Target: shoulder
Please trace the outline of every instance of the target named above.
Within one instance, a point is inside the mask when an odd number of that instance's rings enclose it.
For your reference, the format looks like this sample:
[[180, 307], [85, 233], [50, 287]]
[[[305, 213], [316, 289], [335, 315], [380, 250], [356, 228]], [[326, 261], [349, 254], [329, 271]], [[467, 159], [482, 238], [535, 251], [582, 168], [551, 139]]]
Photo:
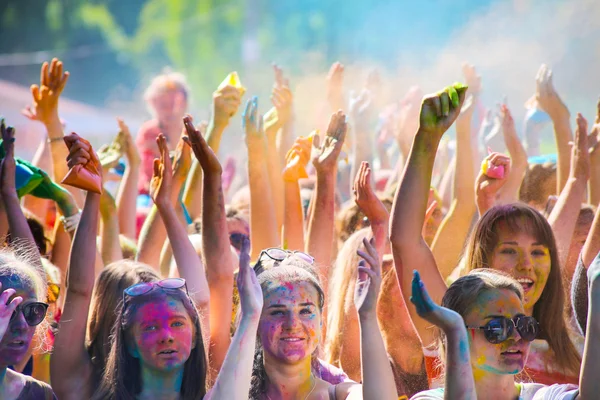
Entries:
[[420, 392], [414, 395], [411, 399], [412, 400], [443, 400], [444, 398], [444, 390], [443, 388], [439, 388], [437, 389], [433, 389]]
[[29, 376], [23, 375], [25, 383], [22, 391], [18, 398], [19, 399], [57, 399], [50, 385], [46, 383], [33, 378]]
[[578, 386], [571, 384], [555, 384], [548, 386], [537, 384], [524, 384], [520, 398], [520, 400], [571, 400], [576, 399], [579, 393]]
[[135, 141], [139, 144], [150, 140], [155, 141], [156, 137], [160, 132], [160, 127], [159, 129], [158, 121], [153, 119], [145, 122], [140, 128]]

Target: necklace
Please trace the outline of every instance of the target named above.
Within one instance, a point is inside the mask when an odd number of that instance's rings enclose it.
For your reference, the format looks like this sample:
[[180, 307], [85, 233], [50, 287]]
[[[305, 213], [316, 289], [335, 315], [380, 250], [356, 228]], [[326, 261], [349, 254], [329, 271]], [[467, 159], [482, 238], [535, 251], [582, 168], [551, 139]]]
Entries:
[[[304, 400], [308, 399], [308, 398], [312, 393], [314, 390], [316, 386], [317, 380], [316, 382], [316, 378], [311, 389], [307, 395], [305, 396]], [[268, 400], [272, 400], [269, 395], [265, 393], [268, 399]]]

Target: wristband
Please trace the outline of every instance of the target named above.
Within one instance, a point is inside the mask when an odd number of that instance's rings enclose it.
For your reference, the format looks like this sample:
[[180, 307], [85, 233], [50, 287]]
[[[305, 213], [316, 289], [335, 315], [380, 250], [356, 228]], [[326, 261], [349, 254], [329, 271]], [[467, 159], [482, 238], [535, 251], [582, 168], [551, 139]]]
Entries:
[[51, 144], [52, 143], [57, 142], [59, 141], [64, 142], [64, 137], [62, 136], [60, 137], [52, 138], [48, 138], [47, 142]]
[[60, 222], [62, 223], [64, 228], [66, 232], [70, 232], [74, 231], [77, 227], [80, 221], [81, 217], [81, 211], [78, 211], [77, 213], [68, 217], [61, 216], [60, 218]]

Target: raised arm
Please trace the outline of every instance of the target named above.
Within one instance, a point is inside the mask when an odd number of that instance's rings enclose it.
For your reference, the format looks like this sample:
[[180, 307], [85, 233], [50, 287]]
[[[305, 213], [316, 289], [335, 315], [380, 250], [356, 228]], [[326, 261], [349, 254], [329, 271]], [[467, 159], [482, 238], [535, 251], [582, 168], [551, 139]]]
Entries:
[[[206, 130], [200, 130], [206, 133], [207, 143], [217, 155], [219, 152], [220, 144], [222, 136], [232, 117], [238, 110], [241, 100], [241, 94], [239, 89], [233, 86], [228, 86], [213, 92], [213, 98], [211, 118]], [[183, 202], [192, 220], [194, 220], [200, 216], [201, 210], [201, 203], [199, 200], [202, 196], [202, 167], [196, 162], [194, 162], [185, 186], [183, 197]]]
[[313, 199], [314, 203], [311, 207], [311, 214], [309, 218], [306, 245], [306, 251], [315, 258], [324, 289], [328, 287], [327, 279], [332, 258], [332, 250], [334, 242], [334, 209], [337, 166], [338, 158], [342, 149], [347, 130], [346, 116], [341, 110], [332, 115], [323, 144], [318, 135], [314, 136], [311, 156], [313, 164], [316, 170], [317, 179]]
[[263, 118], [258, 112], [258, 98], [254, 97], [247, 102], [243, 118], [243, 123], [246, 136], [246, 143], [248, 150], [248, 166], [250, 197], [250, 229], [252, 249], [251, 256], [255, 260], [263, 249], [279, 246], [280, 240], [277, 228], [277, 221], [274, 212], [274, 203], [272, 195], [272, 190], [267, 169], [266, 157], [268, 157], [266, 140], [263, 125]]
[[[167, 231], [163, 222], [165, 222], [159, 216], [159, 211], [155, 204], [144, 222], [138, 241], [138, 247], [137, 260], [152, 266], [160, 273], [160, 256], [163, 245], [167, 237]], [[173, 163], [174, 169], [172, 180], [170, 187], [170, 201], [176, 211], [180, 207], [179, 202], [179, 194], [188, 174], [191, 164], [191, 151], [187, 145], [181, 140], [180, 140], [176, 149]], [[179, 214], [175, 212], [176, 217], [179, 218]]]
[[[412, 281], [411, 269], [416, 268], [424, 275], [434, 298], [440, 301], [447, 288], [437, 268], [433, 254], [422, 237], [422, 231], [427, 207], [431, 178], [436, 151], [442, 137], [457, 117], [465, 98], [466, 88], [461, 85], [448, 87], [444, 91], [425, 97], [421, 107], [420, 124], [415, 136], [403, 177], [394, 199], [390, 229], [390, 237], [394, 263], [403, 295], [408, 305], [410, 295], [408, 290]], [[414, 309], [409, 308], [412, 320], [424, 346], [430, 345], [434, 339], [428, 322], [419, 319]]]
[[362, 389], [362, 399], [396, 399], [398, 395], [393, 374], [378, 322], [377, 315], [377, 302], [381, 286], [382, 278], [381, 274], [382, 268], [378, 253], [375, 247], [375, 240], [368, 241], [365, 237], [362, 242], [366, 251], [358, 250], [358, 254], [363, 260], [359, 261], [357, 280], [355, 287], [354, 302], [359, 317], [361, 353]]
[[448, 213], [442, 222], [432, 244], [431, 249], [439, 270], [445, 281], [457, 265], [467, 237], [476, 208], [473, 187], [475, 176], [473, 160], [477, 158], [476, 144], [472, 143], [471, 124], [477, 98], [471, 95], [466, 100], [456, 121], [456, 153], [452, 203]]
[[24, 249], [33, 254], [32, 261], [41, 271], [43, 269], [39, 252], [26, 219], [21, 208], [17, 192], [15, 180], [16, 164], [14, 157], [15, 129], [12, 127], [6, 127], [4, 119], [0, 119], [0, 130], [2, 138], [2, 145], [4, 149], [5, 155], [1, 163], [0, 188], [2, 199], [7, 217], [9, 229], [13, 246]]
[[[351, 126], [351, 132], [353, 136], [352, 144], [351, 171], [351, 177], [356, 177], [362, 161], [372, 163], [374, 157], [371, 137], [373, 132], [370, 131], [370, 120], [372, 116], [373, 101], [371, 93], [364, 88], [361, 93], [350, 98], [349, 114]], [[350, 189], [355, 185], [351, 180]]]
[[180, 277], [185, 279], [191, 296], [199, 310], [204, 312], [208, 309], [209, 301], [209, 289], [204, 266], [188, 237], [186, 227], [181, 224], [172, 201], [172, 193], [174, 180], [168, 146], [164, 135], [160, 134], [157, 141], [160, 152], [160, 159], [154, 159], [154, 170], [149, 191], [151, 197], [156, 205], [166, 230]]
[[206, 267], [206, 273], [210, 294], [210, 331], [209, 364], [212, 376], [216, 376], [221, 367], [230, 344], [230, 330], [233, 290], [234, 262], [230, 247], [221, 177], [222, 173], [222, 168], [216, 156], [202, 136], [201, 132], [195, 129], [190, 118], [186, 116], [183, 121], [187, 134], [184, 140], [192, 149], [196, 158], [204, 173], [202, 204], [202, 253]]
[[286, 158], [286, 165], [283, 171], [283, 177], [285, 194], [284, 215], [284, 221], [282, 233], [282, 242], [285, 249], [297, 250], [301, 251], [305, 249], [304, 230], [304, 218], [299, 185], [299, 180], [308, 176], [305, 168], [309, 161], [312, 142], [314, 133], [306, 138], [302, 137], [297, 138], [293, 146], [288, 152]]
[[100, 233], [101, 241], [100, 250], [103, 263], [107, 265], [113, 262], [123, 259], [123, 254], [121, 249], [119, 236], [120, 232], [119, 227], [119, 221], [115, 201], [111, 194], [104, 189], [101, 195], [100, 206], [101, 221], [100, 226]]
[[277, 220], [277, 225], [279, 233], [283, 224], [284, 214], [284, 184], [280, 172], [282, 169], [277, 142], [277, 136], [279, 131], [291, 119], [293, 99], [292, 93], [289, 87], [289, 82], [283, 78], [283, 71], [278, 67], [274, 65], [275, 77], [275, 84], [271, 95], [271, 99], [273, 106], [264, 117], [264, 124], [267, 146], [267, 152], [268, 156], [266, 159], [273, 200], [275, 206], [274, 210]]
[[123, 134], [124, 138], [124, 151], [127, 161], [127, 165], [125, 169], [123, 177], [120, 183], [116, 197], [116, 203], [120, 233], [131, 239], [135, 239], [136, 235], [136, 214], [138, 191], [137, 183], [139, 179], [141, 159], [139, 153], [129, 129], [129, 128], [121, 118], [117, 119], [120, 130]]
[[263, 293], [254, 271], [250, 266], [250, 258], [249, 254], [250, 244], [248, 240], [244, 239], [240, 255], [240, 261], [237, 285], [240, 296], [241, 310], [240, 323], [232, 339], [221, 369], [216, 380], [215, 384], [206, 397], [207, 400], [216, 399], [247, 400], [249, 394], [256, 341], [256, 334], [263, 305]]
[[505, 144], [510, 156], [510, 171], [506, 177], [506, 181], [498, 196], [498, 202], [502, 204], [517, 202], [519, 198], [519, 191], [528, 166], [527, 154], [517, 134], [513, 118], [507, 106], [503, 104], [500, 110], [500, 115], [501, 127], [504, 138]]
[[588, 188], [588, 203], [593, 204], [600, 204], [600, 98], [597, 104], [597, 113], [595, 118], [595, 122], [591, 129], [590, 135], [588, 137], [588, 145], [590, 149], [590, 178]]
[[444, 333], [446, 337], [445, 350], [446, 350], [445, 371], [444, 399], [461, 399], [465, 400], [477, 398], [470, 358], [470, 352], [465, 350], [470, 346], [464, 321], [462, 317], [454, 311], [438, 305], [432, 300], [418, 272], [414, 270], [414, 275], [411, 286], [412, 290], [411, 302], [415, 305], [415, 309], [419, 316], [430, 323], [439, 327]]
[[538, 71], [536, 78], [536, 91], [535, 98], [540, 106], [550, 117], [553, 123], [557, 150], [557, 193], [561, 193], [569, 178], [569, 173], [571, 152], [570, 143], [573, 139], [573, 136], [570, 124], [570, 112], [560, 98], [553, 85], [552, 72], [544, 63]]
[[[88, 192], [85, 201], [83, 212], [73, 240], [70, 259], [65, 303], [54, 345], [54, 351], [50, 363], [50, 370], [53, 388], [58, 397], [63, 399], [90, 397], [93, 391], [92, 382], [93, 367], [86, 349], [86, 339], [87, 321], [95, 278], [96, 236], [98, 229], [100, 194]], [[85, 164], [95, 157], [93, 150], [89, 144], [82, 141], [75, 133], [65, 137], [65, 141], [71, 144], [67, 161], [69, 167]]]
[[[581, 114], [577, 114], [577, 125], [575, 143], [572, 149], [571, 163], [569, 177], [548, 219], [553, 231], [556, 241], [559, 253], [560, 265], [565, 268], [571, 241], [584, 197], [590, 173], [590, 165], [587, 141], [587, 122]], [[574, 271], [565, 271], [565, 276], [572, 277]]]
[[[52, 160], [52, 166], [53, 180], [59, 183], [68, 172], [64, 162], [68, 155], [68, 151], [63, 142], [63, 127], [59, 117], [58, 108], [59, 99], [69, 77], [69, 72], [63, 72], [63, 63], [55, 58], [50, 63], [44, 62], [41, 69], [40, 85], [31, 85], [31, 91], [33, 98], [33, 106], [31, 110], [36, 116], [46, 127]], [[83, 202], [83, 193], [77, 189], [69, 188], [76, 202], [80, 206]]]
[[587, 272], [589, 284], [589, 303], [584, 350], [579, 381], [579, 394], [578, 399], [583, 399], [594, 398], [600, 391], [600, 381], [596, 372], [600, 369], [600, 344], [597, 339], [600, 334], [600, 252], [592, 262]]

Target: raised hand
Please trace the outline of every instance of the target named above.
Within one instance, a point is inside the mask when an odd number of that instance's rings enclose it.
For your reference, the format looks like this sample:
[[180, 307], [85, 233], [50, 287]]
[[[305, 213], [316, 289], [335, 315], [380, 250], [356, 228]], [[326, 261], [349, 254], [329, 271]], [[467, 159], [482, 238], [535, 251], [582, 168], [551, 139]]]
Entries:
[[421, 106], [419, 132], [430, 135], [439, 140], [442, 136], [449, 128], [458, 116], [462, 107], [467, 89], [465, 85], [459, 84], [455, 84], [447, 87], [442, 91], [424, 98]]
[[64, 141], [69, 151], [67, 158], [67, 165], [70, 169], [61, 183], [99, 194], [102, 194], [102, 169], [99, 160], [90, 143], [73, 132], [69, 135], [64, 136]]
[[312, 142], [317, 133], [313, 132], [309, 136], [305, 138], [301, 136], [296, 139], [294, 144], [286, 155], [286, 165], [283, 171], [283, 177], [284, 181], [292, 182], [296, 182], [300, 179], [307, 178], [308, 176], [305, 168], [310, 158], [311, 148]]
[[125, 135], [123, 131], [119, 131], [119, 132], [111, 144], [102, 146], [97, 153], [99, 159], [102, 166], [103, 172], [105, 176], [110, 169], [115, 167], [124, 153], [125, 141], [126, 140]]
[[469, 89], [469, 93], [474, 96], [478, 96], [482, 88], [481, 80], [481, 76], [477, 74], [475, 67], [471, 64], [465, 63], [462, 66], [462, 72], [465, 79], [466, 84]]
[[27, 107], [23, 113], [26, 117], [40, 121], [46, 124], [50, 122], [53, 118], [57, 118], [58, 100], [67, 82], [69, 76], [69, 72], [63, 72], [63, 64], [55, 57], [50, 64], [44, 62], [41, 69], [40, 85], [31, 85], [31, 91], [33, 98], [33, 107]]
[[342, 93], [344, 74], [344, 67], [340, 62], [335, 62], [331, 67], [328, 74], [327, 78], [327, 82], [326, 93], [328, 102], [332, 110], [337, 110], [341, 108], [343, 104], [343, 93]]
[[263, 304], [263, 295], [261, 287], [257, 279], [254, 269], [250, 265], [250, 242], [246, 237], [243, 241], [239, 257], [239, 271], [237, 277], [237, 286], [240, 298], [242, 316], [242, 320], [246, 319], [255, 320], [259, 319], [262, 312]]
[[172, 179], [172, 166], [168, 148], [165, 136], [160, 133], [156, 140], [160, 153], [160, 159], [154, 159], [153, 170], [153, 176], [150, 183], [149, 193], [155, 204], [160, 205], [169, 204], [170, 202]]
[[221, 175], [222, 171], [221, 165], [217, 157], [208, 145], [200, 131], [194, 127], [192, 118], [190, 115], [186, 115], [183, 120], [186, 134], [183, 138], [183, 140], [192, 150], [201, 167], [205, 174], [209, 175], [210, 174]]
[[587, 139], [590, 156], [590, 161], [593, 166], [600, 166], [600, 103], [600, 98], [597, 104], [597, 112], [594, 123], [589, 134]]
[[359, 207], [364, 213], [368, 219], [372, 224], [378, 222], [384, 222], [388, 220], [389, 214], [387, 210], [381, 201], [376, 195], [372, 186], [372, 171], [368, 162], [363, 161], [356, 175], [353, 187], [354, 200]]
[[552, 70], [548, 68], [545, 64], [542, 64], [536, 76], [536, 89], [535, 98], [539, 106], [548, 114], [553, 118], [560, 117], [569, 117], [570, 114], [568, 109], [562, 101], [556, 91], [553, 85], [553, 79]]
[[230, 85], [228, 85], [213, 92], [213, 109], [212, 122], [214, 126], [223, 129], [228, 125], [230, 119], [237, 111], [241, 103], [241, 94], [240, 89]]
[[138, 151], [137, 147], [129, 129], [128, 125], [121, 118], [117, 118], [117, 122], [119, 126], [120, 134], [122, 133], [122, 146], [124, 147], [123, 151], [126, 157], [129, 164], [136, 166], [141, 163], [141, 158]]
[[375, 247], [374, 239], [368, 240], [364, 237], [363, 244], [366, 251], [358, 250], [357, 253], [363, 260], [359, 262], [357, 278], [357, 282], [355, 286], [354, 303], [359, 315], [363, 316], [371, 315], [375, 315], [377, 306], [377, 302], [381, 286], [382, 277], [381, 274], [381, 263]]
[[501, 127], [504, 137], [505, 144], [511, 157], [515, 158], [517, 156], [521, 157], [526, 159], [527, 155], [523, 146], [517, 134], [513, 117], [512, 117], [511, 113], [506, 104], [502, 104], [500, 110], [500, 115], [499, 113]]
[[429, 322], [440, 328], [446, 333], [459, 328], [464, 328], [464, 320], [460, 315], [454, 311], [436, 304], [430, 297], [420, 277], [419, 273], [415, 270], [413, 273], [411, 302], [413, 303], [419, 316]]
[[258, 112], [258, 97], [254, 96], [252, 99], [248, 100], [244, 113], [242, 117], [243, 121], [243, 127], [245, 131], [246, 135], [246, 142], [248, 143], [259, 140], [257, 141], [263, 140], [265, 136], [263, 118]]
[[[11, 288], [2, 291], [0, 295], [0, 341], [3, 338], [9, 326], [11, 318], [17, 307], [23, 302], [23, 298], [20, 296], [16, 296], [8, 303], [9, 298], [15, 295], [16, 291]], [[2, 290], [2, 285], [0, 282], [0, 290]]]
[[573, 178], [577, 178], [587, 182], [590, 176], [590, 158], [587, 139], [588, 139], [587, 132], [587, 120], [578, 112], [576, 119], [577, 126], [575, 132], [575, 142], [572, 149], [570, 176]]
[[475, 186], [477, 204], [481, 215], [490, 208], [494, 206], [499, 192], [502, 187], [506, 182], [510, 172], [510, 157], [496, 152], [492, 152], [482, 161], [482, 167], [476, 180], [476, 188]]
[[321, 145], [320, 137], [317, 134], [313, 139], [313, 143], [311, 155], [312, 162], [318, 172], [334, 171], [337, 165], [337, 161], [343, 146], [347, 131], [346, 115], [341, 110], [332, 115], [323, 144]]

